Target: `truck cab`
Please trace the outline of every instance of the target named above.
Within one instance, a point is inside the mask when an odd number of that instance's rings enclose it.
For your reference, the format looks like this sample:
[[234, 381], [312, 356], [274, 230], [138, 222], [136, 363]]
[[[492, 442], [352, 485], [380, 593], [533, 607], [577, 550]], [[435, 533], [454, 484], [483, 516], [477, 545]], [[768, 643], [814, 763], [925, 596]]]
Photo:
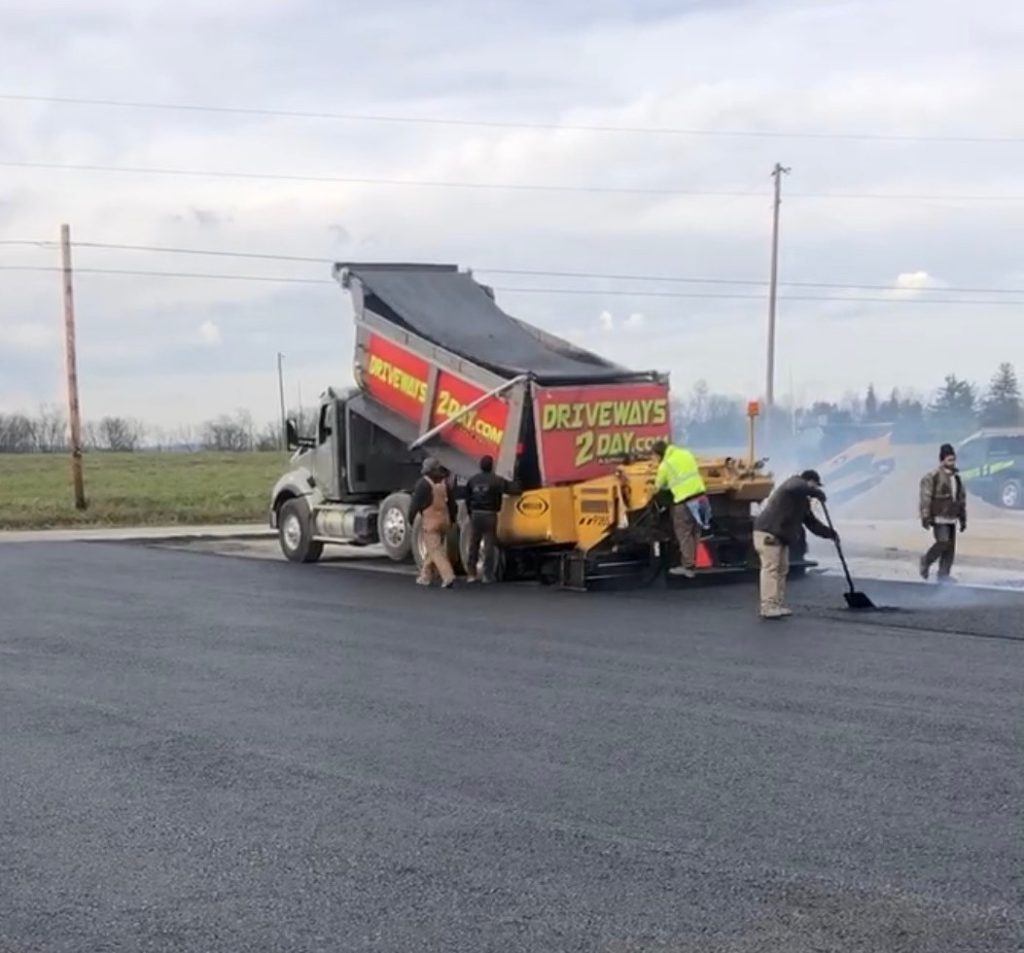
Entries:
[[[294, 420], [287, 423], [289, 449], [293, 451], [290, 470], [277, 481], [271, 493], [270, 525], [279, 531], [283, 553], [292, 561], [309, 562], [319, 558], [324, 542], [343, 542], [352, 545], [367, 545], [381, 541], [392, 558], [406, 559], [411, 542], [407, 499], [419, 474], [424, 452], [409, 449], [404, 442], [360, 412], [362, 401], [358, 390], [340, 391], [330, 387], [321, 397], [313, 433], [300, 436]], [[381, 538], [381, 519], [387, 523], [387, 538]], [[388, 508], [381, 505], [390, 497], [396, 497]]]

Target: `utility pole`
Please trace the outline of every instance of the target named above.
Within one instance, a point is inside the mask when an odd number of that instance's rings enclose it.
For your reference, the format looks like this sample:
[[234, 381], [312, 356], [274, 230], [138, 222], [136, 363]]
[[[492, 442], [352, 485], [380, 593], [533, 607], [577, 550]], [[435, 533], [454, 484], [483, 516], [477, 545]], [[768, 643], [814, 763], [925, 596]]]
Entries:
[[775, 348], [776, 322], [776, 304], [778, 257], [779, 221], [781, 198], [781, 176], [790, 172], [789, 168], [776, 163], [772, 172], [774, 183], [774, 193], [769, 301], [766, 382], [765, 400], [769, 419], [774, 406]]
[[84, 489], [80, 410], [77, 375], [71, 246], [69, 225], [63, 224], [61, 228], [61, 240], [66, 369], [71, 451], [71, 467], [76, 510], [85, 510], [87, 505]]
[[281, 352], [277, 352], [277, 365], [279, 389], [280, 412], [281, 418], [281, 450], [287, 449], [287, 418], [285, 402], [283, 376], [283, 360], [284, 356]]

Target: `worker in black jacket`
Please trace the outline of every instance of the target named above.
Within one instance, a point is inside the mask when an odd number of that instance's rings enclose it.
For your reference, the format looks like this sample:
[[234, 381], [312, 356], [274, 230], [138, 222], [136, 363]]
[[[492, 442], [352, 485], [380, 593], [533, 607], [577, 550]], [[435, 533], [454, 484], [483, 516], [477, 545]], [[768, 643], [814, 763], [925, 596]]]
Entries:
[[811, 499], [826, 500], [819, 474], [813, 470], [806, 470], [798, 476], [791, 477], [776, 488], [754, 521], [754, 546], [760, 558], [760, 614], [763, 619], [780, 619], [793, 614], [785, 605], [786, 580], [789, 568], [789, 547], [798, 540], [802, 526], [823, 539], [837, 539], [833, 530], [816, 518], [811, 509]]
[[482, 572], [479, 577], [485, 584], [493, 581], [493, 566], [498, 516], [500, 512], [504, 495], [519, 493], [517, 486], [493, 472], [494, 460], [489, 454], [479, 460], [480, 471], [469, 479], [466, 488], [465, 499], [469, 520], [469, 536], [466, 569], [468, 583], [477, 582], [480, 564], [480, 548], [483, 543]]

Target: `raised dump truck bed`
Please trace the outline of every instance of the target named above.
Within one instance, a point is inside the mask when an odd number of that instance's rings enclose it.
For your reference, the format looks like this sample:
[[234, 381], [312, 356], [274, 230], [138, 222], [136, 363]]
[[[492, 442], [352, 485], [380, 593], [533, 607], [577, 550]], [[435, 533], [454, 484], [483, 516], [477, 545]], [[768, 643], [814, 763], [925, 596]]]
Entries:
[[668, 378], [654, 371], [634, 372], [513, 318], [498, 307], [490, 290], [453, 266], [337, 264], [334, 273], [352, 296], [357, 331], [355, 362], [357, 383], [370, 400], [404, 419], [399, 428], [410, 444], [420, 439], [455, 473], [466, 476], [475, 471], [478, 458], [487, 452], [495, 457], [497, 471], [508, 478], [515, 476], [527, 487], [571, 483], [610, 472], [625, 459], [649, 452], [654, 441], [669, 435]]
[[524, 374], [543, 384], [610, 383], [660, 379], [656, 372], [636, 373], [529, 325], [507, 314], [498, 306], [490, 289], [453, 265], [365, 264], [336, 264], [335, 275], [352, 294], [357, 323], [370, 320], [370, 314], [391, 328], [404, 330], [506, 380]]

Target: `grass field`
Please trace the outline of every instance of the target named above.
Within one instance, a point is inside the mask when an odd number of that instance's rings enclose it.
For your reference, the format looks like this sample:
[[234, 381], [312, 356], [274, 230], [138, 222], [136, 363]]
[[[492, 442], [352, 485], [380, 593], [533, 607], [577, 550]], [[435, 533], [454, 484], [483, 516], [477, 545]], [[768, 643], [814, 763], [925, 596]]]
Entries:
[[62, 454], [0, 454], [0, 529], [25, 529], [88, 525], [158, 525], [212, 523], [260, 522], [266, 519], [270, 489], [286, 467], [287, 456], [281, 452], [199, 453], [155, 452], [115, 453], [91, 452], [84, 459], [85, 483], [88, 508], [80, 513], [73, 506], [69, 456]]

